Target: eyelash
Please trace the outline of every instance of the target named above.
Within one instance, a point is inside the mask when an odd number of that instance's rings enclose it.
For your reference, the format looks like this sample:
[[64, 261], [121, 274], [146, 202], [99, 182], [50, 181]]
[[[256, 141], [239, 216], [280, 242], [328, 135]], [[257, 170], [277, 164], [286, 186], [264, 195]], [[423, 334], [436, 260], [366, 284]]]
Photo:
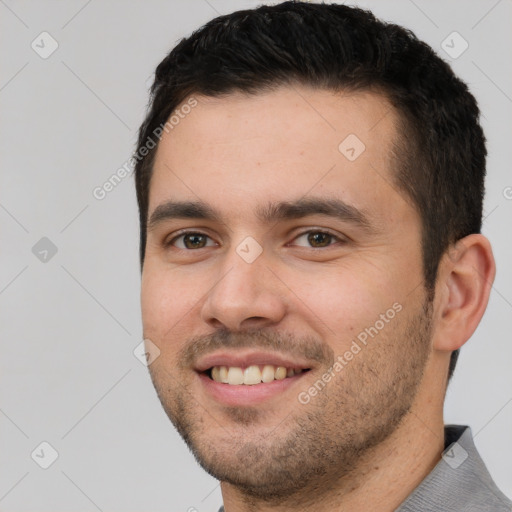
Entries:
[[[309, 247], [309, 249], [317, 250], [320, 249], [324, 249], [335, 245], [335, 242], [342, 243], [342, 244], [347, 242], [345, 240], [327, 230], [317, 229], [310, 229], [300, 233], [295, 236], [293, 240], [299, 238], [304, 235], [311, 233], [318, 233], [328, 235], [333, 238], [333, 243], [325, 247], [321, 247], [317, 248], [313, 247]], [[176, 241], [184, 236], [193, 234], [207, 237], [211, 239], [207, 234], [200, 231], [190, 230], [186, 230], [180, 232], [169, 241], [164, 243], [165, 247], [169, 247], [173, 246]], [[176, 248], [184, 251], [193, 251], [199, 249], [188, 249]], [[207, 247], [203, 247], [202, 249]]]

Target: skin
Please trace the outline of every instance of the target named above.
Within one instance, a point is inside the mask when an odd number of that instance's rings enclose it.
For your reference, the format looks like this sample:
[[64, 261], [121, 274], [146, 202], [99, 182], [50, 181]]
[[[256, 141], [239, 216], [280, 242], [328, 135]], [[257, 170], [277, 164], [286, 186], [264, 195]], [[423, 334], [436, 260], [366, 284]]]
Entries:
[[[470, 235], [451, 248], [441, 260], [433, 304], [427, 302], [420, 251], [421, 221], [413, 205], [394, 184], [391, 149], [396, 133], [397, 115], [383, 96], [371, 93], [337, 93], [300, 86], [289, 86], [252, 96], [233, 94], [220, 99], [197, 96], [198, 105], [159, 143], [149, 195], [149, 216], [165, 201], [202, 201], [220, 213], [220, 221], [189, 218], [167, 218], [149, 226], [141, 294], [144, 337], [159, 347], [160, 355], [148, 368], [163, 407], [203, 467], [220, 481], [226, 512], [303, 510], [314, 505], [314, 510], [395, 510], [439, 461], [444, 446], [443, 407], [450, 354], [472, 335], [486, 307], [495, 269], [489, 241], [481, 235]], [[192, 366], [198, 356], [223, 347], [236, 352], [259, 347], [309, 361], [310, 371], [282, 393], [258, 405], [229, 407], [210, 398]], [[255, 213], [270, 202], [314, 198], [339, 198], [365, 214], [370, 228], [321, 214], [265, 223]], [[395, 303], [402, 308], [306, 405], [298, 400], [299, 393], [309, 390], [350, 347], [357, 335], [376, 322]], [[354, 161], [349, 161], [337, 147], [350, 134], [355, 134], [367, 147]], [[254, 262], [248, 264], [235, 250], [250, 235], [264, 250]], [[184, 229], [208, 235], [206, 246], [187, 249], [178, 231]], [[305, 234], [321, 230], [333, 233], [326, 246], [312, 247]]]

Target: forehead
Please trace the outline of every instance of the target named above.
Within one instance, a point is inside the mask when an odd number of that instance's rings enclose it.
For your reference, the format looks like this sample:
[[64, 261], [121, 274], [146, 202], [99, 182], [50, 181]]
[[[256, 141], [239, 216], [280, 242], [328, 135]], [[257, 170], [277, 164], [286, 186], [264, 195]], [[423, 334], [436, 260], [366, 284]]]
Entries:
[[285, 86], [273, 91], [252, 95], [238, 93], [216, 98], [196, 96], [197, 105], [191, 109], [183, 109], [177, 123], [163, 135], [158, 147], [150, 189], [149, 213], [160, 203], [172, 199], [201, 200], [221, 209], [233, 207], [240, 217], [247, 216], [262, 202], [298, 199], [309, 194], [335, 196], [366, 210], [393, 208], [404, 200], [394, 185], [391, 152], [396, 134], [397, 115], [383, 95], [366, 92], [337, 92], [300, 86]]

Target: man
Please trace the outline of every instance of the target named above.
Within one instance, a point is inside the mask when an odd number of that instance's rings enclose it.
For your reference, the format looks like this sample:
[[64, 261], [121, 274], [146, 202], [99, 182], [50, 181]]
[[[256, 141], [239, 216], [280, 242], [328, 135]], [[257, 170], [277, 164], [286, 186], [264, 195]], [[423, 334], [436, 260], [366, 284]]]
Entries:
[[148, 367], [162, 406], [202, 467], [221, 482], [225, 512], [287, 510], [511, 511], [512, 503], [497, 489], [475, 449], [469, 427], [443, 425], [443, 399], [461, 347], [473, 333], [484, 313], [496, 269], [489, 241], [480, 234], [486, 151], [475, 98], [434, 51], [403, 28], [377, 21], [371, 13], [345, 6], [286, 2], [218, 17], [178, 44], [157, 68], [149, 111], [139, 133], [136, 175], [141, 227], [142, 313], [147, 352], [159, 354]]

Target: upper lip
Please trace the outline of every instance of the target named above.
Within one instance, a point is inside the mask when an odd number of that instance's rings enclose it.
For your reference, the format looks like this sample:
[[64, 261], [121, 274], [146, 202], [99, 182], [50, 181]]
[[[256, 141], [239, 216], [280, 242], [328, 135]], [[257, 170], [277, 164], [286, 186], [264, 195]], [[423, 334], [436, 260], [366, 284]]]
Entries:
[[306, 361], [296, 359], [277, 352], [253, 351], [242, 350], [234, 351], [222, 350], [224, 351], [217, 351], [199, 358], [194, 367], [196, 371], [201, 372], [205, 371], [215, 366], [239, 367], [244, 368], [253, 365], [270, 365], [279, 366], [296, 369], [309, 369], [313, 366]]

